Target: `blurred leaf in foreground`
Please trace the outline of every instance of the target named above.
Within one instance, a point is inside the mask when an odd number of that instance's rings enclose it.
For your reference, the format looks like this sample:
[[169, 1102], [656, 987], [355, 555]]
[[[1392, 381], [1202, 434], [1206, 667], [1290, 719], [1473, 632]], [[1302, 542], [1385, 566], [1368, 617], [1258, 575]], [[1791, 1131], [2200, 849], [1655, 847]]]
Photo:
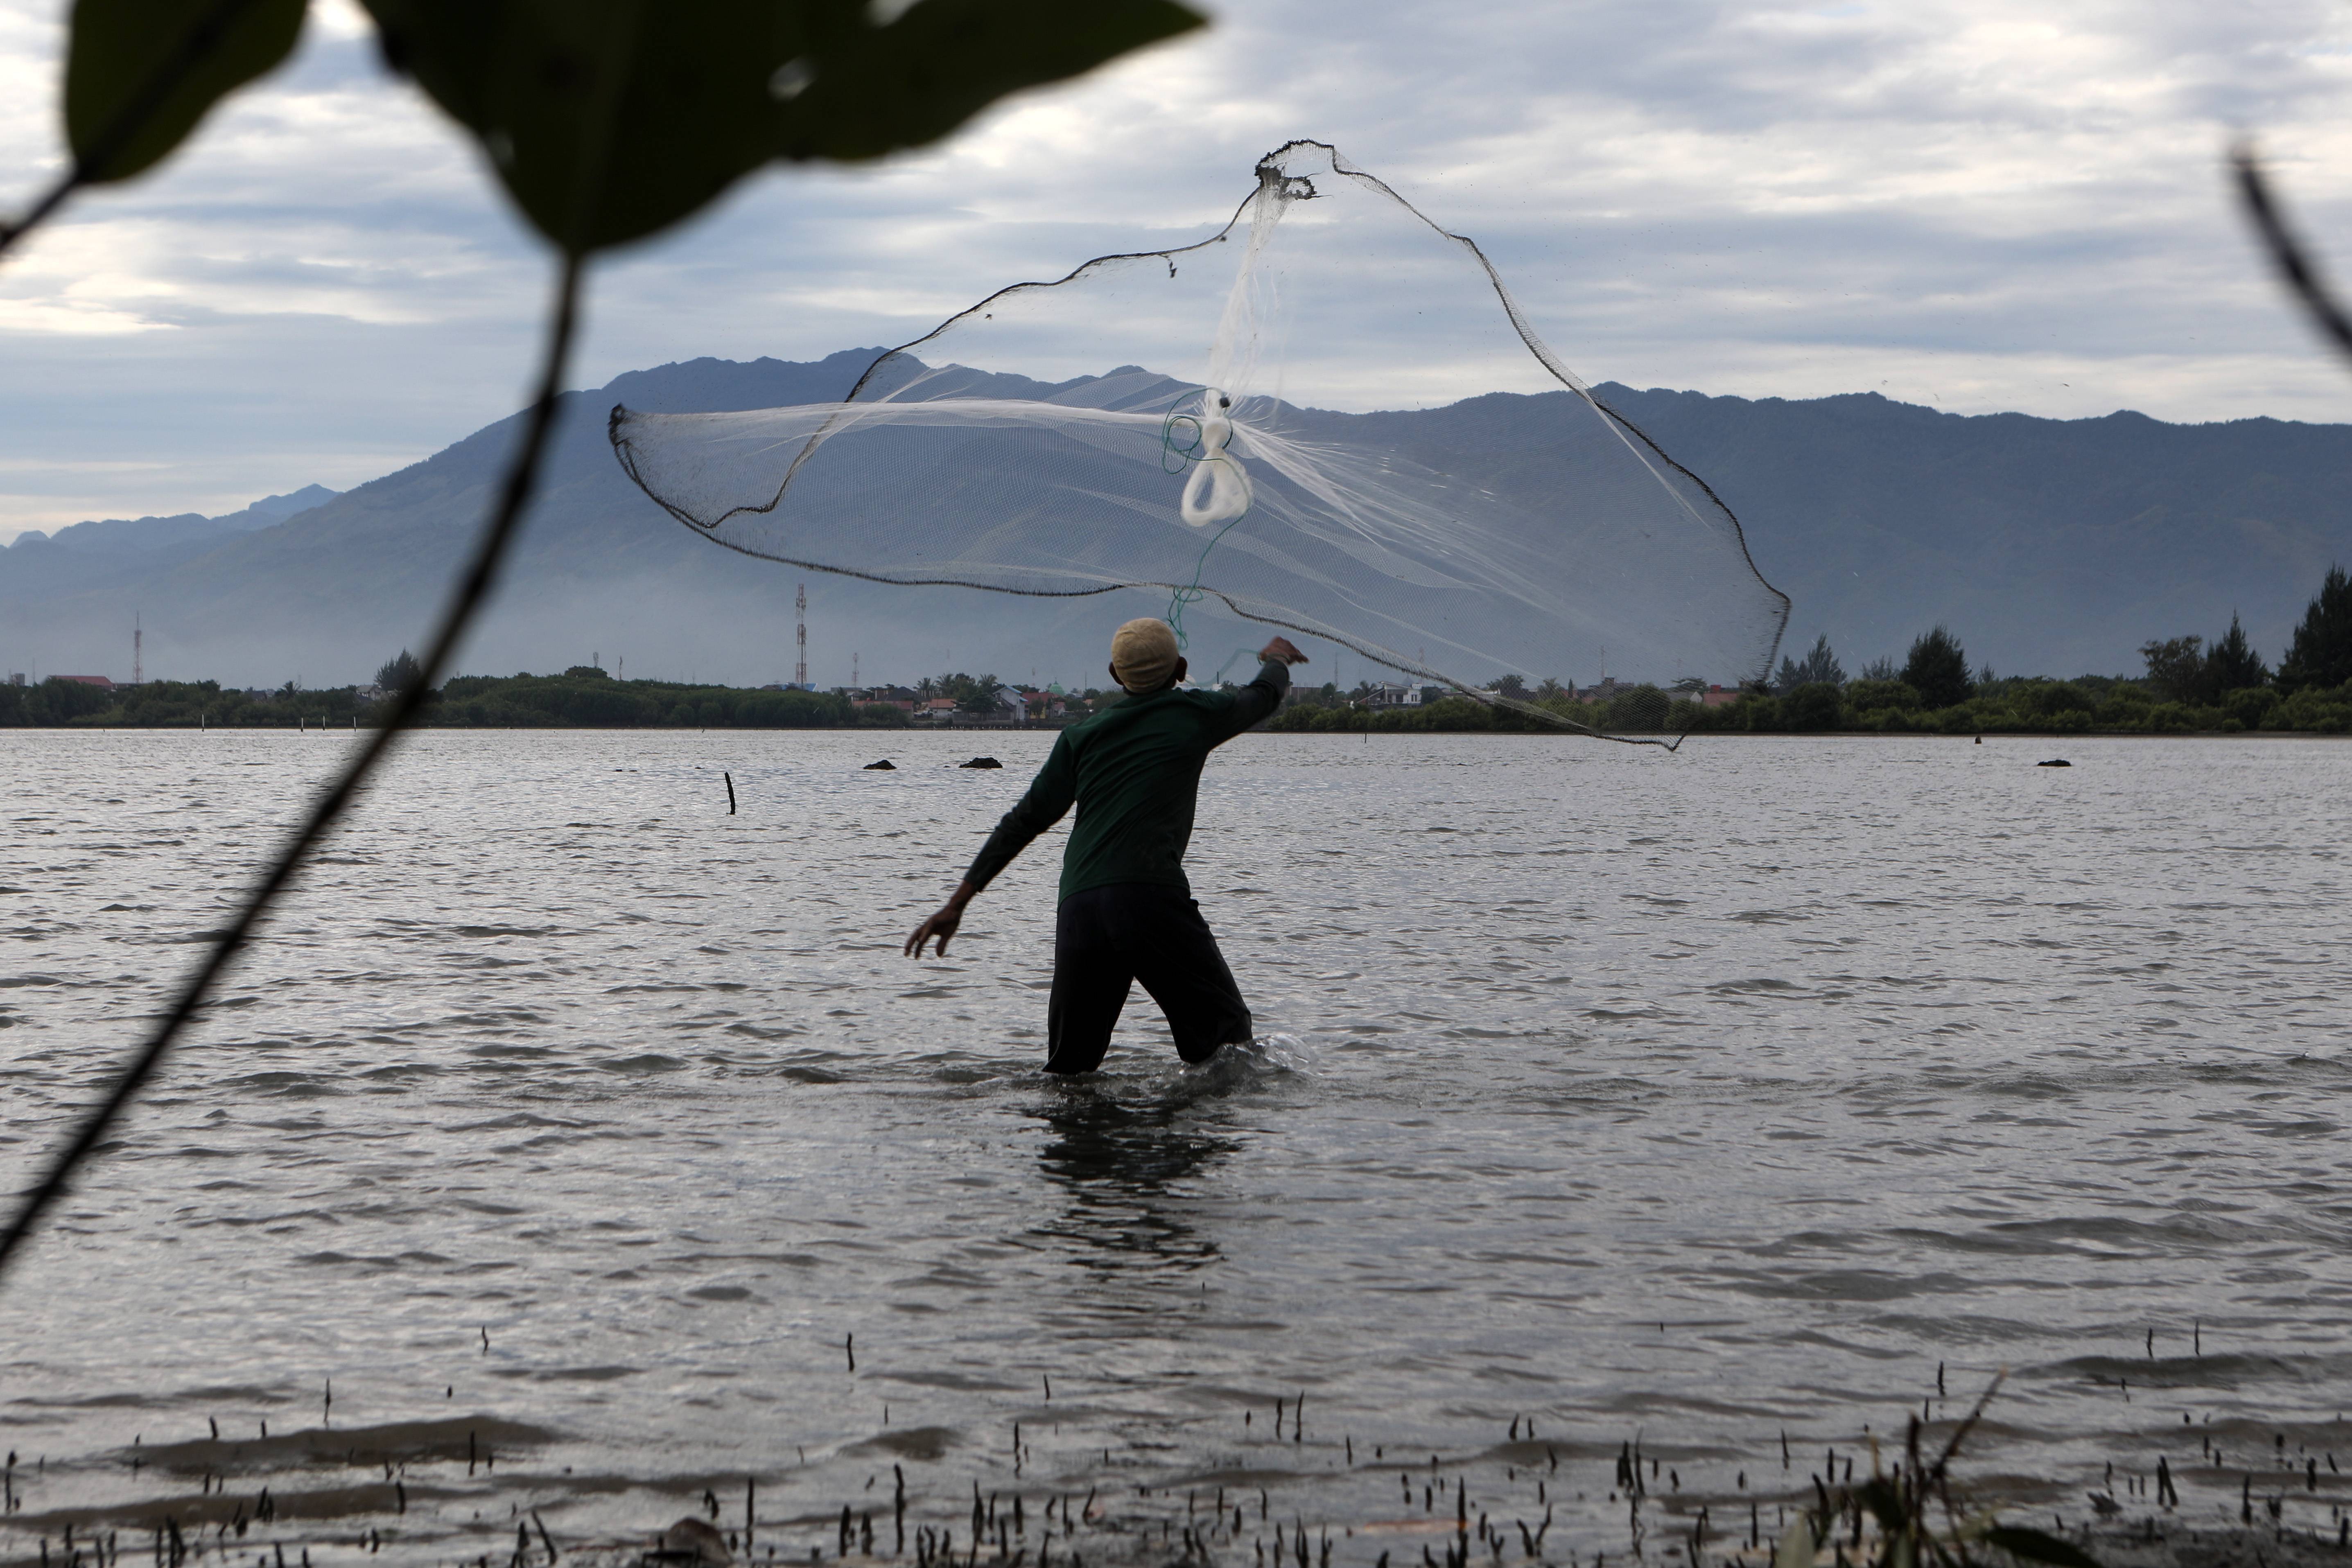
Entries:
[[879, 0], [363, 0], [378, 26], [389, 64], [406, 73], [482, 142], [500, 179], [534, 226], [570, 255], [584, 255], [652, 234], [699, 209], [744, 174], [772, 160], [865, 160], [937, 141], [1006, 94], [1072, 77], [1135, 48], [1201, 26], [1201, 16], [1174, 0], [921, 0], [903, 9]]
[[299, 34], [306, 0], [77, 0], [71, 16], [64, 97], [66, 132], [79, 183], [100, 183], [125, 179], [148, 169], [174, 149], [222, 97], [277, 66], [290, 54]]

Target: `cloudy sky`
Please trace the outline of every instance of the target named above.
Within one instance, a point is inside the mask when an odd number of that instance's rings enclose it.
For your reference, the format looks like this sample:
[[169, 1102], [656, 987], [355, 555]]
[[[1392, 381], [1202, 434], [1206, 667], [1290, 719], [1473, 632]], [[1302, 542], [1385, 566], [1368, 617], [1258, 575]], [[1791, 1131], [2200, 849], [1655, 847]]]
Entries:
[[[1058, 273], [1088, 256], [1196, 239], [1229, 214], [1259, 153], [1296, 135], [1323, 138], [1488, 248], [1562, 358], [1589, 378], [1761, 397], [1871, 391], [1948, 410], [2087, 417], [2126, 406], [2169, 419], [2352, 419], [2352, 383], [2280, 305], [2229, 205], [2220, 160], [2233, 133], [2256, 133], [2315, 237], [2352, 259], [2352, 14], [2337, 0], [1932, 0], [1804, 5], [1663, 0], [1270, 0], [1210, 5], [1215, 26], [1067, 88], [1004, 105], [946, 149], [866, 171], [780, 171], [748, 181], [710, 214], [601, 269], [576, 383], [692, 356], [815, 358], [848, 346], [903, 341], [1001, 283]], [[214, 116], [186, 149], [142, 183], [86, 195], [0, 270], [0, 538], [93, 517], [224, 510], [314, 481], [342, 488], [428, 455], [518, 404], [548, 268], [457, 137], [412, 89], [381, 73], [356, 6], [318, 0], [298, 59]], [[57, 170], [61, 0], [0, 0], [0, 201], [15, 207]]]

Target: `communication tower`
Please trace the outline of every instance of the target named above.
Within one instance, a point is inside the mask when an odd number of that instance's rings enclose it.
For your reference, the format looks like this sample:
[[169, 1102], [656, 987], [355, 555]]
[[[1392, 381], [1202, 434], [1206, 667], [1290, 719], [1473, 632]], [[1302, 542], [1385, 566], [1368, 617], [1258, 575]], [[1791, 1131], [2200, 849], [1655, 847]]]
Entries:
[[797, 586], [795, 601], [796, 619], [796, 659], [794, 685], [805, 690], [809, 684], [806, 659], [806, 636], [805, 615], [806, 604], [805, 585], [803, 581]]
[[139, 617], [135, 614], [133, 647], [134, 652], [132, 681], [133, 685], [143, 684], [143, 633]]

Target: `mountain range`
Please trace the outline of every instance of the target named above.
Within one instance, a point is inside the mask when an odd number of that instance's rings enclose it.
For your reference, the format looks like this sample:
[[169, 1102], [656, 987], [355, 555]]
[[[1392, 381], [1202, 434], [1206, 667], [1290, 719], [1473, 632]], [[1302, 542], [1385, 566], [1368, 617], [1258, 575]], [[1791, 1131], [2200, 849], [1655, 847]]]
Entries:
[[11, 548], [23, 553], [5, 557], [9, 583], [23, 590], [79, 588], [101, 584], [127, 561], [133, 570], [173, 564], [201, 553], [231, 537], [274, 526], [335, 497], [337, 492], [314, 483], [292, 493], [264, 497], [237, 512], [212, 517], [196, 514], [86, 521], [61, 528], [53, 534], [33, 529], [17, 536]]
[[[1826, 632], [1851, 673], [1940, 622], [2000, 673], [2131, 673], [2147, 639], [2222, 632], [2233, 612], [2273, 661], [2330, 561], [2352, 559], [2352, 427], [2255, 419], [2184, 426], [2126, 413], [2084, 420], [1953, 415], [1864, 393], [1802, 401], [1727, 397], [1606, 384], [1595, 391], [1713, 487], [1742, 519], [1758, 568], [1794, 600], [1790, 650]], [[625, 374], [599, 390], [566, 394], [543, 487], [497, 601], [460, 659], [467, 671], [506, 674], [592, 662], [627, 675], [757, 684], [793, 676], [794, 587], [807, 582], [810, 676], [824, 685], [894, 679], [959, 668], [1018, 679], [1098, 685], [1104, 639], [1118, 619], [1166, 607], [1140, 593], [1056, 610], [966, 590], [892, 588], [772, 566], [713, 547], [667, 517], [618, 469], [605, 435], [614, 403], [654, 413], [751, 409], [840, 399], [876, 354], [860, 349], [813, 362], [698, 361]], [[133, 616], [144, 628], [148, 675], [243, 685], [350, 685], [418, 638], [482, 516], [519, 416], [487, 426], [425, 460], [339, 495], [314, 485], [230, 514], [83, 523], [0, 549], [0, 670], [128, 676]], [[1481, 444], [1503, 453], [1557, 426], [1556, 394], [1499, 394], [1383, 421], [1482, 421]], [[1247, 638], [1240, 626], [1205, 627], [1194, 653], [1205, 672]], [[1341, 665], [1311, 672], [1349, 684], [1377, 672]], [[1599, 669], [1522, 672], [1591, 683]]]

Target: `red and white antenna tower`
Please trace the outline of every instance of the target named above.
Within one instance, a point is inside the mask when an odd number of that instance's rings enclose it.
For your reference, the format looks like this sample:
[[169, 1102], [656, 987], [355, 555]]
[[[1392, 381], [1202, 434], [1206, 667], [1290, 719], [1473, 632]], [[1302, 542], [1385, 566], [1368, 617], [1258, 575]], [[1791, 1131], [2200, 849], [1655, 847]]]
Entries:
[[794, 685], [805, 689], [809, 684], [806, 658], [806, 636], [805, 615], [806, 604], [805, 583], [798, 584], [795, 600], [796, 620], [796, 659]]

